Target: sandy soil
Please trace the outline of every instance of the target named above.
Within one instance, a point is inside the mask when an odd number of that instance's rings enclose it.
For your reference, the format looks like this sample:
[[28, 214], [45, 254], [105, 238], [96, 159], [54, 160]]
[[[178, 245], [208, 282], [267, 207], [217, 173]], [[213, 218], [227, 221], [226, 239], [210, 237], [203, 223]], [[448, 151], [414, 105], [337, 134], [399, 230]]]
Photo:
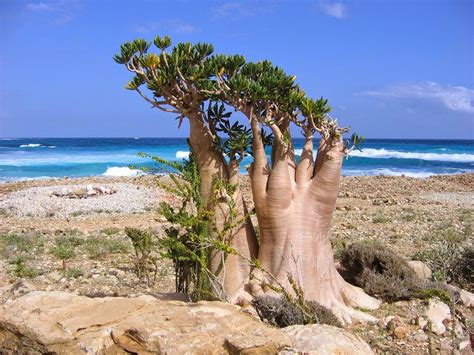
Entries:
[[[123, 231], [124, 227], [139, 227], [160, 233], [166, 223], [156, 211], [161, 200], [174, 201], [174, 197], [158, 189], [152, 177], [143, 176], [134, 178], [92, 178], [31, 181], [0, 184], [0, 286], [9, 292], [0, 292], [0, 301], [5, 302], [31, 289], [62, 290], [93, 296], [145, 293], [160, 294], [174, 291], [173, 269], [169, 263], [161, 262], [157, 271], [156, 283], [148, 286], [134, 275], [130, 242]], [[358, 240], [376, 240], [408, 259], [418, 258], [446, 235], [462, 236], [462, 243], [473, 245], [472, 229], [474, 204], [474, 174], [452, 176], [441, 176], [419, 179], [404, 177], [344, 177], [334, 217], [331, 237], [336, 257], [346, 245]], [[428, 342], [414, 339], [418, 331], [413, 321], [426, 307], [421, 300], [384, 305], [375, 315], [380, 318], [398, 314], [406, 324], [413, 328], [413, 334], [404, 339], [394, 339], [389, 332], [378, 325], [352, 327], [379, 352], [419, 354], [427, 352]], [[80, 188], [89, 185], [114, 188], [118, 193], [77, 200], [53, 196], [50, 192], [68, 188]], [[65, 237], [75, 241], [75, 251], [64, 265], [54, 251]], [[452, 345], [452, 340], [447, 336], [436, 339], [434, 347], [440, 351]], [[248, 179], [242, 181], [246, 198], [251, 203]]]

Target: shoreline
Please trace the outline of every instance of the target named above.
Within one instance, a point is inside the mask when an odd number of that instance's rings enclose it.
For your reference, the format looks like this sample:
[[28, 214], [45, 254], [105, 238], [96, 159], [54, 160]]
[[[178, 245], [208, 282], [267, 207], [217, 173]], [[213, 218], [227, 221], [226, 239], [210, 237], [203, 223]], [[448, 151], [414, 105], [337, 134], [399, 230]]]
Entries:
[[[146, 173], [136, 169], [132, 169], [125, 167], [111, 167], [114, 168], [126, 168], [133, 172], [133, 174], [115, 175], [105, 175], [105, 173], [97, 175], [71, 176], [57, 176], [59, 177], [51, 176], [29, 177], [13, 177], [9, 178], [0, 176], [0, 186], [4, 184], [9, 184], [38, 181], [55, 181], [70, 180], [93, 179], [108, 179], [137, 178], [145, 176], [164, 176], [170, 174], [171, 172], [156, 173], [152, 174]], [[470, 171], [451, 173], [446, 173], [440, 174], [430, 173], [398, 172], [393, 172], [389, 174], [346, 174], [342, 173], [341, 178], [359, 177], [391, 177], [395, 178], [399, 177], [403, 178], [426, 179], [433, 177], [444, 176], [474, 175], [474, 170]], [[246, 171], [241, 173], [242, 176], [247, 176], [248, 174]]]

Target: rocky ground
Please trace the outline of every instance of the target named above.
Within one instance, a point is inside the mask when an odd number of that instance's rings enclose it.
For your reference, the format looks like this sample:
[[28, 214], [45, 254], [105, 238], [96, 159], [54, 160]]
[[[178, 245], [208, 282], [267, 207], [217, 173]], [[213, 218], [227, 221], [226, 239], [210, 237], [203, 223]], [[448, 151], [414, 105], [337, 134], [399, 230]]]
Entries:
[[[161, 200], [174, 201], [174, 197], [157, 188], [155, 182], [149, 177], [143, 176], [134, 178], [92, 178], [31, 181], [0, 184], [0, 302], [7, 304], [32, 290], [52, 291], [57, 290], [88, 296], [125, 296], [148, 294], [164, 297], [174, 290], [173, 266], [165, 262], [160, 262], [153, 280], [140, 280], [134, 272], [133, 247], [123, 231], [126, 226], [150, 229], [159, 234], [166, 221], [156, 212]], [[446, 278], [440, 259], [444, 260], [457, 253], [460, 246], [473, 245], [474, 175], [439, 176], [423, 179], [403, 177], [343, 177], [333, 225], [331, 239], [337, 257], [345, 246], [355, 241], [369, 240], [379, 242], [405, 258], [422, 260], [432, 266], [435, 279]], [[384, 303], [380, 309], [370, 313], [380, 320], [377, 324], [354, 324], [349, 329], [363, 338], [375, 352], [420, 354], [459, 351], [462, 347], [466, 352], [466, 342], [473, 325], [471, 309], [460, 304], [451, 309], [456, 315], [444, 315], [445, 332], [438, 334], [426, 328], [427, 310], [434, 308], [442, 313], [447, 311], [435, 298], [430, 300], [418, 300]], [[248, 181], [244, 180], [245, 194], [249, 196]], [[473, 285], [462, 285], [471, 290]], [[470, 331], [464, 324], [471, 325]], [[87, 194], [93, 190], [99, 192]]]

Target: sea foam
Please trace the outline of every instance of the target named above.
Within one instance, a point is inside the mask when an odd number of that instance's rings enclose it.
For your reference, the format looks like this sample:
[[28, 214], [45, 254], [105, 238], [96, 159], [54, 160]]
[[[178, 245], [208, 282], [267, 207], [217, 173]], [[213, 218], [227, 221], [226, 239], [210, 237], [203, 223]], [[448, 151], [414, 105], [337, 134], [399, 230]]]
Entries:
[[[462, 153], [440, 153], [418, 152], [408, 152], [392, 150], [382, 149], [367, 148], [360, 151], [356, 150], [351, 152], [349, 156], [365, 158], [382, 159], [396, 158], [397, 159], [414, 159], [430, 161], [458, 162], [463, 163], [469, 163], [474, 162], [474, 154]], [[295, 149], [295, 155], [300, 156], [302, 153], [302, 149]], [[316, 150], [312, 152], [316, 155], [317, 151]]]
[[35, 143], [32, 143], [28, 144], [23, 144], [18, 147], [23, 148], [55, 148], [57, 147], [53, 145], [49, 146], [44, 145]]
[[140, 170], [135, 169], [131, 169], [128, 167], [111, 167], [107, 168], [106, 172], [101, 175], [108, 176], [135, 176], [144, 175], [144, 172]]
[[368, 148], [361, 151], [351, 151], [350, 156], [369, 158], [381, 158], [386, 159], [390, 158], [403, 159], [414, 159], [430, 161], [460, 162], [467, 163], [474, 162], [474, 154], [460, 153], [453, 153], [449, 154], [443, 153], [415, 152], [407, 152], [391, 150], [387, 150], [383, 148], [379, 149]]
[[188, 151], [177, 151], [175, 155], [176, 158], [181, 159], [189, 158], [190, 152]]
[[23, 148], [31, 148], [42, 147], [42, 145], [40, 144], [35, 144], [31, 143], [29, 144], [23, 144], [18, 147]]

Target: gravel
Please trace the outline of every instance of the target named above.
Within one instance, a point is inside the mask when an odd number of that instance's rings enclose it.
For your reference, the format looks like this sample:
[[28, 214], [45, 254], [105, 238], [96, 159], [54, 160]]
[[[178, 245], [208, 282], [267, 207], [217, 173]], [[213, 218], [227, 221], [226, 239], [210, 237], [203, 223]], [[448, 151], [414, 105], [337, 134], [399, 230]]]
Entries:
[[135, 213], [142, 212], [156, 205], [160, 199], [159, 193], [145, 187], [126, 183], [114, 183], [110, 184], [101, 184], [93, 187], [104, 187], [116, 191], [116, 193], [91, 196], [79, 199], [75, 199], [51, 195], [55, 192], [60, 192], [66, 190], [85, 189], [88, 184], [78, 185], [62, 185], [34, 187], [12, 192], [0, 197], [0, 211], [4, 214], [19, 217], [53, 217], [60, 218], [75, 217], [95, 213]]

